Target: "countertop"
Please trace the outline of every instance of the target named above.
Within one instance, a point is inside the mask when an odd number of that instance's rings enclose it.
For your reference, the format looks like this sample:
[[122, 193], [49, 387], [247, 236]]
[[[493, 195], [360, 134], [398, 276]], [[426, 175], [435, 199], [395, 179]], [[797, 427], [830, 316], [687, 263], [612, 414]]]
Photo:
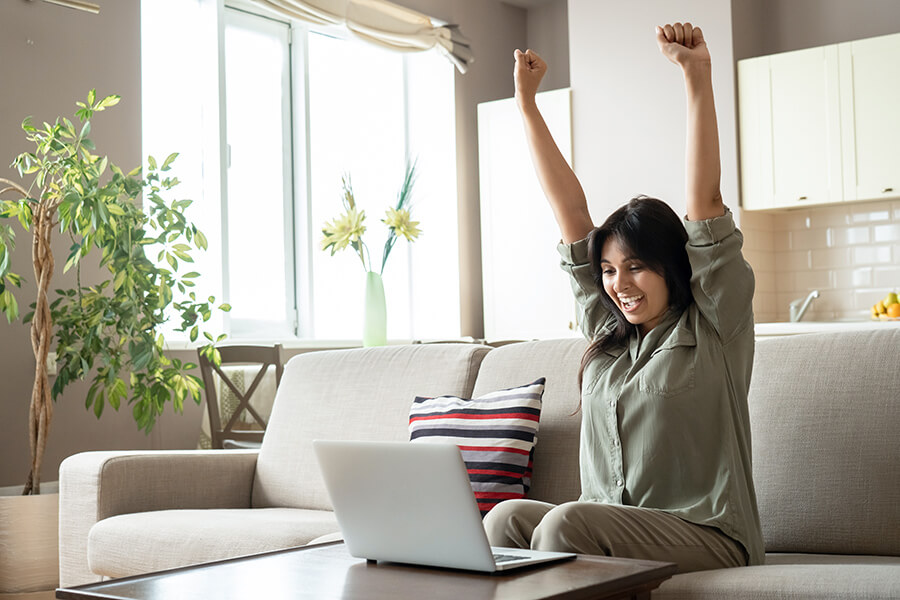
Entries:
[[835, 331], [860, 330], [876, 330], [886, 328], [900, 328], [900, 320], [886, 321], [865, 320], [863, 321], [828, 321], [824, 322], [802, 321], [794, 323], [784, 322], [755, 323], [755, 330], [756, 337], [778, 336]]

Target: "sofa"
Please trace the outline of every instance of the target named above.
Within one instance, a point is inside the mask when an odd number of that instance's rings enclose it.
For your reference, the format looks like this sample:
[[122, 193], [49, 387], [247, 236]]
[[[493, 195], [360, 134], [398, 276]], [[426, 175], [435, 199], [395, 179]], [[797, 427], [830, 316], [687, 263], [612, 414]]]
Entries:
[[[89, 452], [68, 457], [60, 467], [60, 583], [67, 586], [304, 544], [338, 530], [311, 446], [313, 439], [407, 440], [409, 407], [416, 396], [451, 395], [473, 397], [546, 378], [529, 497], [559, 504], [579, 497], [578, 451], [579, 427], [577, 371], [586, 343], [578, 338], [515, 343], [493, 348], [476, 344], [423, 344], [305, 353], [287, 363], [261, 450]], [[749, 399], [756, 489], [767, 555], [765, 565], [675, 575], [654, 592], [654, 598], [828, 599], [900, 597], [900, 328], [788, 336], [757, 341]]]

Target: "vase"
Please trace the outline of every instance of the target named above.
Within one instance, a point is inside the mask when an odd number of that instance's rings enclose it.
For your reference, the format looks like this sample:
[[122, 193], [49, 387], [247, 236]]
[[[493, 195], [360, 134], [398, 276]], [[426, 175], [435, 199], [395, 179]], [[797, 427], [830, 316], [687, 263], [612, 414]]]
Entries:
[[366, 279], [365, 306], [363, 341], [363, 347], [381, 346], [386, 344], [386, 307], [383, 280], [379, 273], [368, 271]]

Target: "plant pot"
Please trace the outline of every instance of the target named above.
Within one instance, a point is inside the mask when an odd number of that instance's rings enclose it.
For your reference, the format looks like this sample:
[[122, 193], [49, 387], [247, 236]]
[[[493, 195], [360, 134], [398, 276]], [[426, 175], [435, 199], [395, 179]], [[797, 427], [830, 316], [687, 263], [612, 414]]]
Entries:
[[380, 274], [372, 271], [367, 272], [366, 284], [363, 347], [380, 346], [386, 345], [386, 304], [382, 278]]
[[43, 597], [29, 593], [56, 589], [59, 580], [58, 535], [58, 516], [59, 496], [54, 485], [44, 483], [42, 487], [47, 493], [31, 496], [21, 496], [21, 487], [0, 489], [0, 599]]

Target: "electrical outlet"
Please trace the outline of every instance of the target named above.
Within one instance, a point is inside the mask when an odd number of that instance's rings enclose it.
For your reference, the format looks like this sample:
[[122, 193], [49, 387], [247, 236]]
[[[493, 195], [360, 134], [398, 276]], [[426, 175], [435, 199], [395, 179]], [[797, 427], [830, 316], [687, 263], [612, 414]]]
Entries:
[[57, 375], [57, 356], [55, 352], [49, 352], [47, 357], [46, 366], [48, 375]]

